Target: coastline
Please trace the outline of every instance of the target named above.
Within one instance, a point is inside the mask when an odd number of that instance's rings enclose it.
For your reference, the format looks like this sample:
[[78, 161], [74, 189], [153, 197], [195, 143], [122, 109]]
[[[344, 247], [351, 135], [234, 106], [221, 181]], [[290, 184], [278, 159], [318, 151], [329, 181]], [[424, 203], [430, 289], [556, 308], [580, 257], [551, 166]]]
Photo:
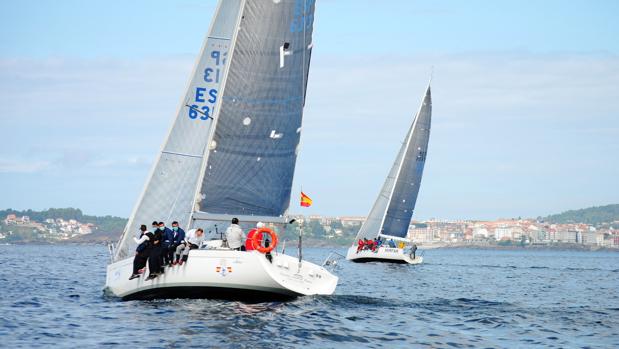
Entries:
[[442, 243], [438, 244], [419, 245], [420, 250], [438, 249], [467, 249], [490, 250], [503, 250], [507, 251], [524, 250], [541, 250], [564, 251], [604, 252], [619, 252], [619, 248], [610, 248], [602, 246], [575, 244], [563, 244], [557, 243], [551, 244], [519, 245], [506, 245], [484, 244], [453, 244]]
[[[562, 244], [556, 243], [552, 244], [520, 245], [513, 245], [477, 244], [439, 243], [433, 244], [418, 244], [419, 250], [446, 249], [465, 249], [514, 251], [523, 250], [531, 250], [572, 251], [595, 252], [619, 252], [619, 248], [611, 248], [600, 246], [576, 244]], [[50, 241], [43, 241], [39, 240], [33, 241], [19, 241], [2, 244], [6, 246], [17, 245], [106, 245], [115, 241], [107, 239], [94, 239], [90, 240], [82, 239], [76, 240]], [[324, 240], [314, 239], [303, 240], [303, 246], [307, 248], [348, 248], [350, 245], [334, 244]], [[296, 241], [287, 240], [286, 249], [297, 249]]]

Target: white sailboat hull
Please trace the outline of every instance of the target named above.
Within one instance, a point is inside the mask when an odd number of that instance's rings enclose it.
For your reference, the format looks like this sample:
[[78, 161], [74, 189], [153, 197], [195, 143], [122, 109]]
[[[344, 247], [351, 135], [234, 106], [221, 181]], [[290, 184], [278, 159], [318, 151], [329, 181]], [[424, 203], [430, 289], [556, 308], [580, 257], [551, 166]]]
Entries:
[[359, 263], [368, 262], [381, 262], [406, 264], [421, 264], [423, 261], [423, 257], [417, 255], [414, 259], [409, 253], [405, 253], [403, 248], [393, 248], [382, 246], [378, 248], [376, 252], [369, 250], [364, 250], [357, 252], [357, 246], [351, 246], [348, 250], [346, 258], [351, 261]]
[[228, 250], [191, 250], [187, 263], [180, 266], [165, 267], [165, 273], [152, 280], [145, 280], [148, 274], [147, 270], [139, 278], [127, 280], [132, 273], [133, 258], [128, 258], [108, 265], [105, 292], [124, 299], [189, 298], [215, 298], [257, 300], [266, 300], [288, 298], [307, 295], [329, 295], [333, 293], [339, 279], [322, 267], [303, 260], [299, 269], [298, 258], [272, 252], [273, 262], [269, 263], [264, 254], [254, 251], [247, 252]]

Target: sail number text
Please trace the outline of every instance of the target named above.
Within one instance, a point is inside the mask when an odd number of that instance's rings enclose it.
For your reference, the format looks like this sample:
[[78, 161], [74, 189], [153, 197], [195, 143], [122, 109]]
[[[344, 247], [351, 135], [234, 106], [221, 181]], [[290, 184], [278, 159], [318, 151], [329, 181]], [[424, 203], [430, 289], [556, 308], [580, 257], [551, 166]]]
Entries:
[[212, 50], [209, 55], [209, 59], [203, 71], [202, 78], [206, 86], [196, 86], [193, 95], [193, 100], [194, 104], [190, 105], [188, 109], [188, 115], [190, 119], [207, 120], [212, 117], [214, 111], [214, 107], [217, 100], [218, 87], [223, 75], [223, 68], [226, 62], [227, 52], [223, 52], [216, 50]]

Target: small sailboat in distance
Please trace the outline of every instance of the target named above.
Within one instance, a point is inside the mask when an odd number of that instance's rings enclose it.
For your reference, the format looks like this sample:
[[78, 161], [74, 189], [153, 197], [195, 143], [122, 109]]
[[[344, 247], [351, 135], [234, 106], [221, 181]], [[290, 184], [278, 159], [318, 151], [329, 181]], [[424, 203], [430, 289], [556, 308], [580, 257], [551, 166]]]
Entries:
[[[346, 258], [354, 262], [368, 262], [373, 261], [384, 262], [417, 264], [422, 263], [423, 258], [416, 255], [416, 246], [407, 236], [421, 182], [430, 134], [432, 105], [430, 83], [427, 88], [418, 111], [379, 194], [367, 218], [360, 229], [353, 244], [348, 250]], [[376, 246], [373, 241], [379, 237], [381, 246]], [[364, 239], [368, 240], [370, 244], [361, 244]]]
[[295, 257], [274, 250], [277, 239], [272, 236], [271, 245], [262, 247], [256, 238], [253, 251], [239, 251], [229, 248], [216, 233], [204, 248], [191, 250], [186, 264], [167, 268], [152, 280], [143, 275], [133, 279], [132, 266], [136, 245], [133, 239], [141, 224], [149, 224], [152, 220], [177, 221], [186, 229], [201, 228], [206, 232], [218, 232], [217, 224], [228, 225], [233, 217], [250, 227], [261, 221], [276, 227], [288, 223], [287, 214], [301, 130], [311, 52], [315, 0], [220, 0], [186, 92], [162, 149], [117, 246], [112, 249], [112, 262], [108, 265], [105, 292], [126, 299], [185, 298], [277, 299], [308, 295], [328, 295], [334, 292], [339, 279], [323, 267]]

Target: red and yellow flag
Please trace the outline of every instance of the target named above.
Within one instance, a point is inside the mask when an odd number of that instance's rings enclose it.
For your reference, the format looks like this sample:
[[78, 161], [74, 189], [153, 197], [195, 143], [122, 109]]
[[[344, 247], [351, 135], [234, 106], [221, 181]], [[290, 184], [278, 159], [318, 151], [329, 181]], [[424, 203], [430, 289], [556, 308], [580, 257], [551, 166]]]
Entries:
[[312, 199], [308, 196], [305, 193], [301, 192], [301, 198], [300, 205], [304, 207], [308, 207], [312, 205]]

